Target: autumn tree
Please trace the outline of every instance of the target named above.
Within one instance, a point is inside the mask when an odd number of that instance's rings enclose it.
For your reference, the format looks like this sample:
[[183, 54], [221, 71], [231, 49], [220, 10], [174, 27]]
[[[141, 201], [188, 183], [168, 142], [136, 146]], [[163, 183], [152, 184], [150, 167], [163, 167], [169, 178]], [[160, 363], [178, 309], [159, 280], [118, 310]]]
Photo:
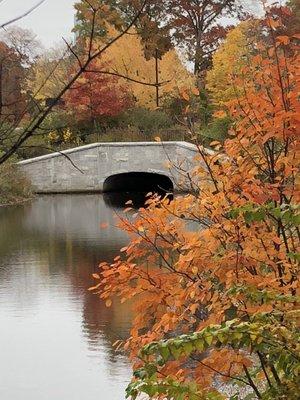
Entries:
[[[97, 123], [101, 118], [115, 116], [119, 114], [128, 108], [133, 104], [132, 98], [126, 87], [120, 84], [120, 79], [114, 76], [99, 73], [89, 72], [85, 72], [81, 77], [70, 89], [64, 98], [64, 107], [72, 113], [74, 118], [78, 121], [91, 121], [96, 128]], [[97, 63], [93, 63], [90, 67], [91, 70], [98, 68]]]
[[43, 49], [41, 43], [37, 40], [36, 36], [32, 31], [28, 29], [24, 29], [13, 25], [6, 28], [2, 31], [0, 35], [0, 39], [16, 52], [19, 55], [22, 65], [28, 68], [33, 65], [37, 58], [41, 53]]
[[3, 42], [0, 42], [0, 116], [1, 126], [5, 129], [9, 124], [9, 123], [17, 121], [21, 114], [25, 103], [25, 98], [22, 92], [22, 83], [24, 80], [24, 68], [22, 65], [20, 55], [15, 51]]
[[[268, 17], [268, 27], [275, 42], [268, 48], [261, 44], [262, 54], [254, 56], [245, 68], [243, 77], [230, 77], [233, 85], [245, 88], [227, 107], [235, 121], [228, 139], [223, 146], [219, 143], [212, 143], [216, 150], [211, 154], [199, 145], [195, 168], [184, 177], [191, 182], [192, 193], [170, 200], [152, 197], [137, 215], [121, 219], [120, 225], [130, 235], [131, 241], [111, 263], [100, 263], [100, 274], [94, 274], [95, 286], [91, 289], [97, 291], [109, 307], [117, 296], [122, 302], [136, 298], [135, 317], [130, 337], [123, 347], [129, 351], [135, 372], [133, 381], [127, 389], [127, 395], [135, 399], [141, 392], [158, 399], [221, 399], [225, 397], [218, 391], [218, 379], [238, 383], [236, 399], [242, 386], [248, 388], [253, 399], [297, 399], [299, 394], [300, 374], [299, 310], [299, 252], [300, 248], [299, 225], [299, 133], [300, 125], [299, 76], [300, 70], [299, 35], [287, 36], [277, 35], [280, 30], [278, 20]], [[177, 166], [183, 174], [183, 166]]]
[[207, 72], [206, 87], [211, 94], [214, 103], [221, 105], [236, 97], [236, 87], [232, 84], [228, 78], [230, 76], [242, 76], [244, 67], [247, 66], [255, 52], [255, 44], [257, 37], [257, 32], [260, 26], [258, 21], [250, 20], [241, 23], [228, 33], [224, 42], [214, 54], [212, 58], [212, 68]]
[[[132, 31], [133, 34], [123, 38], [112, 46], [103, 59], [109, 63], [110, 71], [118, 73], [123, 76], [132, 78], [133, 80], [124, 79], [123, 82], [132, 93], [136, 101], [136, 105], [140, 107], [144, 107], [152, 109], [156, 107], [155, 74], [155, 59], [151, 58], [147, 60], [145, 56], [141, 36]], [[194, 86], [194, 78], [187, 70], [181, 61], [176, 51], [173, 49], [163, 55], [159, 63], [159, 94], [160, 104], [162, 104], [162, 99], [167, 96], [177, 95], [178, 88], [186, 87], [190, 88]]]
[[[160, 25], [160, 30], [164, 29], [171, 36], [173, 43], [184, 51], [189, 59], [194, 65], [194, 72], [196, 75], [209, 68], [211, 61], [211, 56], [217, 48], [227, 32], [227, 28], [219, 21], [224, 17], [228, 15], [231, 17], [237, 16], [241, 9], [234, 0], [191, 1], [181, 0], [170, 0], [162, 2], [156, 0], [152, 0], [149, 5], [150, 13], [159, 15]], [[146, 15], [147, 7], [144, 11], [143, 16]]]
[[55, 98], [62, 89], [66, 81], [70, 75], [71, 71], [75, 64], [74, 59], [66, 49], [65, 46], [60, 45], [40, 54], [31, 67], [29, 78], [27, 84], [31, 94], [35, 97], [38, 102], [42, 103], [48, 98]]
[[[92, 62], [101, 57], [110, 47], [114, 43], [120, 39], [123, 35], [127, 34], [134, 25], [136, 21], [139, 17], [148, 0], [144, 0], [140, 8], [128, 24], [124, 24], [124, 28], [118, 32], [116, 36], [112, 37], [108, 37], [102, 42], [101, 46], [94, 46], [95, 32], [95, 24], [98, 14], [105, 11], [100, 3], [94, 7], [89, 1], [85, 1], [89, 5], [92, 16], [92, 22], [89, 35], [85, 42], [85, 47], [79, 49], [71, 43], [65, 41], [66, 49], [70, 57], [77, 61], [76, 68], [71, 76], [68, 76], [67, 80], [59, 91], [57, 95], [50, 104], [46, 104], [42, 107], [37, 107], [33, 116], [29, 116], [29, 120], [27, 119], [28, 113], [28, 108], [24, 109], [19, 119], [5, 131], [0, 130], [0, 150], [2, 151], [0, 155], [0, 164], [2, 164], [14, 155], [30, 138], [40, 135], [44, 123], [55, 107], [59, 104], [61, 100], [67, 92], [88, 68]], [[36, 103], [36, 97], [39, 93], [35, 93], [31, 100], [31, 106]], [[12, 140], [7, 146], [4, 141], [7, 136], [11, 136]], [[24, 15], [27, 15], [45, 0], [41, 0], [40, 2]], [[9, 25], [13, 21], [8, 21], [1, 26], [3, 27]], [[23, 17], [22, 16], [14, 18], [15, 21]], [[110, 11], [106, 7], [106, 12]], [[50, 70], [49, 75], [53, 72]]]
[[[135, 23], [136, 32], [140, 35], [146, 59], [156, 60], [154, 65], [156, 88], [156, 102], [159, 106], [159, 97], [158, 88], [160, 59], [175, 46], [185, 53], [189, 61], [194, 63], [194, 73], [198, 75], [205, 72], [210, 67], [212, 55], [224, 37], [228, 29], [220, 21], [225, 16], [229, 15], [233, 17], [241, 13], [241, 7], [237, 5], [235, 0], [199, 1], [173, 0], [164, 1], [150, 0]], [[112, 19], [97, 21], [98, 27], [97, 33], [102, 37], [108, 34], [108, 24], [117, 27], [122, 26], [122, 22], [135, 13], [140, 6], [140, 0], [131, 1], [123, 0], [114, 1], [106, 0], [104, 5], [111, 10]], [[86, 6], [82, 0], [76, 5], [77, 9], [78, 23], [75, 29], [81, 34], [86, 34], [88, 23], [91, 19], [89, 14], [85, 11]], [[94, 0], [95, 5], [100, 0]]]
[[[152, 84], [136, 76], [135, 81], [141, 85], [147, 87], [151, 87], [155, 89], [155, 103], [158, 108], [160, 104], [160, 89], [161, 85], [159, 60], [172, 48], [171, 41], [165, 29], [160, 28], [157, 20], [157, 13], [153, 14], [153, 6], [148, 3], [144, 8], [144, 13], [136, 20], [134, 29], [127, 34], [126, 41], [122, 41], [130, 51], [131, 54], [135, 49], [128, 46], [127, 42], [132, 42], [136, 47], [136, 54], [140, 60], [140, 50], [142, 45], [144, 63], [146, 68], [150, 66], [153, 67], [151, 80]], [[77, 41], [79, 46], [84, 46], [84, 42], [90, 29], [89, 27], [92, 23], [96, 24], [95, 33], [99, 41], [104, 40], [114, 32], [120, 30], [125, 23], [128, 22], [140, 7], [140, 1], [132, 2], [106, 0], [103, 4], [104, 10], [111, 10], [107, 13], [100, 14], [94, 22], [88, 10], [88, 6], [85, 1], [81, 1], [75, 4], [77, 23], [74, 30], [77, 34]], [[130, 81], [128, 78], [128, 69], [134, 69], [135, 76], [140, 73], [132, 62], [132, 58], [127, 65], [122, 58], [122, 64], [121, 71], [113, 70], [119, 76]], [[99, 0], [94, 0], [93, 5], [99, 4]], [[156, 21], [153, 20], [153, 15], [156, 15]], [[153, 63], [145, 61], [156, 60]], [[124, 50], [122, 55], [126, 57]], [[120, 47], [118, 42], [117, 46]]]

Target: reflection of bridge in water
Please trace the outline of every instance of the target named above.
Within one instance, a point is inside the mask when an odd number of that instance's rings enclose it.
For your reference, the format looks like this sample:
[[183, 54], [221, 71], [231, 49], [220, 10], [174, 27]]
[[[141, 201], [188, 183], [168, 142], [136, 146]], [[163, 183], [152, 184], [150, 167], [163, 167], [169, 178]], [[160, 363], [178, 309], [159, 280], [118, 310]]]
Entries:
[[186, 191], [190, 189], [188, 181], [183, 179], [182, 171], [190, 171], [194, 165], [193, 161], [197, 151], [195, 146], [186, 142], [133, 142], [129, 143], [97, 143], [39, 157], [20, 162], [19, 166], [31, 180], [35, 188], [36, 192], [43, 193], [96, 192], [133, 191], [145, 191], [161, 190], [167, 192], [174, 191]]

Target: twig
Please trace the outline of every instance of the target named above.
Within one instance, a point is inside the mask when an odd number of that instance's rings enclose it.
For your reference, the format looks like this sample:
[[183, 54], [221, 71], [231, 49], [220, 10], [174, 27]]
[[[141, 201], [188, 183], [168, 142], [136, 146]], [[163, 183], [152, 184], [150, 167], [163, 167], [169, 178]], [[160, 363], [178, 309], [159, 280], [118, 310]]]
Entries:
[[3, 24], [0, 25], [0, 28], [3, 28], [7, 26], [12, 24], [13, 23], [22, 19], [30, 14], [45, 2], [47, 0], [40, 0], [40, 1], [27, 11], [21, 15], [12, 19], [8, 21]]

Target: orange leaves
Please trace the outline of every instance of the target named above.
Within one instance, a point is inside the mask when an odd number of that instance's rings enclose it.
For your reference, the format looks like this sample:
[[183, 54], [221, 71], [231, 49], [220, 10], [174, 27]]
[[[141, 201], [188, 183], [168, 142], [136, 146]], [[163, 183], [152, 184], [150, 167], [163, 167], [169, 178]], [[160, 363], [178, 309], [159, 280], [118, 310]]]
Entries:
[[194, 87], [193, 89], [192, 87], [192, 92], [195, 96], [199, 96], [200, 94], [200, 92], [198, 88]]
[[[129, 245], [121, 249], [122, 259], [118, 255], [111, 264], [102, 264], [102, 271], [94, 275], [96, 280], [100, 276], [101, 297], [111, 306], [111, 299], [118, 297], [122, 302], [136, 297], [134, 308], [136, 313], [131, 333], [131, 337], [126, 346], [134, 359], [142, 345], [176, 334], [200, 329], [211, 324], [222, 323], [233, 314], [235, 318], [243, 318], [277, 309], [276, 301], [271, 297], [265, 301], [265, 292], [269, 290], [276, 295], [300, 290], [295, 277], [297, 273], [292, 254], [298, 252], [300, 246], [290, 219], [284, 219], [284, 213], [289, 206], [294, 207], [297, 168], [299, 164], [297, 153], [299, 146], [297, 135], [299, 128], [299, 85], [297, 81], [299, 72], [299, 56], [289, 51], [286, 56], [280, 47], [273, 47], [271, 52], [263, 51], [251, 61], [244, 79], [245, 92], [228, 106], [235, 120], [230, 138], [224, 144], [224, 153], [203, 154], [203, 149], [199, 147], [199, 153], [194, 162], [197, 164], [189, 176], [195, 188], [193, 193], [177, 197], [170, 203], [151, 198], [147, 209], [141, 209], [135, 219], [121, 220], [121, 227], [129, 233], [131, 240]], [[227, 349], [208, 353], [204, 363], [227, 373], [240, 374], [243, 365], [251, 367], [251, 361], [243, 354]], [[202, 383], [210, 384], [212, 376], [203, 366], [195, 368], [191, 362], [183, 365], [187, 375]], [[164, 368], [175, 375], [182, 365], [170, 362]], [[291, 45], [283, 35], [276, 41], [286, 46]], [[183, 92], [183, 99], [188, 102], [194, 93]], [[258, 340], [254, 331], [252, 335], [252, 344]], [[292, 308], [288, 302], [285, 306], [287, 312]], [[213, 141], [211, 146], [219, 146], [219, 142]]]
[[186, 91], [182, 91], [181, 93], [181, 97], [186, 101], [189, 102], [190, 101], [190, 97], [188, 93]]
[[189, 90], [185, 89], [182, 89], [180, 92], [180, 97], [187, 102], [191, 102], [193, 96], [200, 96], [200, 91], [197, 87], [193, 87], [193, 88]]
[[290, 38], [287, 36], [277, 36], [276, 39], [276, 41], [280, 43], [280, 44], [287, 45], [290, 43]]
[[268, 23], [271, 29], [275, 30], [279, 27], [282, 26], [282, 22], [278, 19], [276, 20], [272, 18], [268, 18]]
[[225, 111], [221, 110], [214, 113], [214, 115], [215, 118], [223, 118], [227, 116], [225, 115], [227, 115]]

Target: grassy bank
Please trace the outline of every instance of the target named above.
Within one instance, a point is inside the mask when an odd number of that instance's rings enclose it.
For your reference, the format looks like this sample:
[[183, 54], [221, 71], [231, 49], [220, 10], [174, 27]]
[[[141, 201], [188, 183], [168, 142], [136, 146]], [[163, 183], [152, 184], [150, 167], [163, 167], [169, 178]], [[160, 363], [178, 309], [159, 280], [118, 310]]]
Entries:
[[26, 178], [19, 170], [17, 166], [13, 163], [8, 162], [0, 166], [0, 206], [16, 205], [26, 201], [33, 197], [33, 194], [30, 183]]

